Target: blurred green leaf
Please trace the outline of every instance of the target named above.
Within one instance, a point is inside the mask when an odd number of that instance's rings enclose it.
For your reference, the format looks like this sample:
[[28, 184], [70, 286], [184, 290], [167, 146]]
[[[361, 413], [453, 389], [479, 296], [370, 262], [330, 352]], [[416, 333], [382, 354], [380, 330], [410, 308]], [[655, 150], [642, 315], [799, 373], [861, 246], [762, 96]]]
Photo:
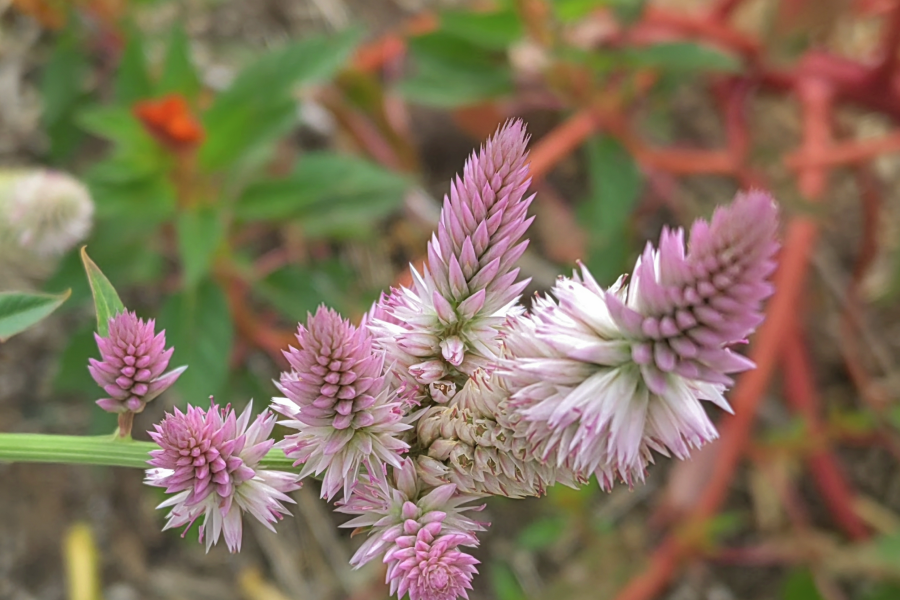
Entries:
[[21, 292], [0, 292], [0, 342], [4, 342], [13, 336], [27, 329], [47, 317], [61, 305], [70, 295], [70, 290], [60, 294], [31, 293]]
[[512, 73], [502, 54], [492, 52], [469, 41], [444, 31], [440, 31], [412, 38], [409, 42], [409, 51], [416, 68], [416, 74], [400, 82], [395, 89], [409, 100], [428, 105], [448, 107], [470, 104], [510, 93], [514, 90]]
[[89, 358], [99, 356], [99, 351], [95, 341], [93, 324], [88, 324], [69, 336], [66, 345], [59, 358], [59, 367], [53, 382], [54, 391], [83, 394], [98, 398], [103, 391], [92, 378], [87, 368]]
[[360, 32], [354, 28], [333, 36], [313, 36], [270, 53], [244, 69], [229, 88], [217, 96], [215, 102], [203, 116], [203, 122], [207, 137], [200, 151], [201, 162], [209, 169], [218, 169], [238, 159], [258, 144], [269, 141], [285, 131], [288, 126], [296, 121], [296, 103], [290, 96], [291, 87], [301, 83], [315, 83], [331, 78], [346, 61], [360, 39]]
[[580, 221], [590, 234], [588, 264], [597, 280], [603, 284], [610, 283], [622, 272], [631, 250], [630, 229], [630, 219], [632, 211], [640, 195], [643, 184], [643, 179], [640, 171], [633, 159], [624, 147], [611, 136], [594, 137], [586, 143], [587, 164], [590, 187], [590, 196], [578, 206], [577, 211]]
[[[152, 233], [154, 227], [174, 215], [176, 208], [175, 190], [170, 182], [160, 177], [145, 178], [122, 182], [108, 182], [96, 177], [93, 170], [88, 172], [86, 180], [97, 208], [97, 217], [114, 217], [119, 220], [126, 219], [132, 222], [141, 222], [146, 234]], [[93, 237], [100, 238], [99, 234]]]
[[538, 551], [543, 549], [551, 545], [559, 539], [565, 532], [567, 528], [567, 518], [560, 516], [548, 517], [541, 518], [527, 525], [519, 534], [517, 540], [517, 545], [529, 550]]
[[139, 100], [150, 97], [152, 93], [152, 87], [148, 69], [142, 35], [138, 28], [133, 26], [126, 29], [127, 41], [120, 60], [114, 84], [114, 98], [117, 103], [128, 106]]
[[620, 22], [628, 24], [634, 21], [640, 14], [647, 0], [552, 0], [551, 2], [557, 19], [566, 22], [574, 22], [582, 19], [595, 10], [601, 8], [612, 8]]
[[92, 292], [97, 320], [97, 331], [101, 337], [108, 337], [108, 321], [117, 314], [126, 310], [112, 284], [89, 256], [86, 251], [86, 247], [81, 248], [81, 257]]
[[900, 599], [900, 585], [889, 583], [879, 583], [871, 590], [863, 596], [863, 600], [895, 600]]
[[129, 108], [121, 107], [96, 106], [81, 111], [76, 118], [79, 126], [89, 133], [110, 141], [114, 143], [118, 149], [130, 152], [145, 152], [158, 153], [158, 146], [144, 127], [137, 119]]
[[674, 42], [657, 44], [624, 50], [621, 55], [632, 67], [655, 68], [666, 71], [689, 72], [735, 72], [741, 69], [740, 61], [733, 56], [709, 47], [689, 42]]
[[190, 366], [180, 377], [174, 386], [181, 396], [183, 402], [202, 403], [212, 395], [217, 395], [221, 392], [228, 377], [229, 363], [234, 336], [233, 325], [226, 298], [222, 290], [212, 282], [207, 280], [199, 284], [196, 288], [182, 292], [170, 297], [163, 306], [158, 321], [160, 326], [166, 329], [168, 343], [175, 348], [171, 363], [176, 366], [185, 365]]
[[446, 11], [440, 15], [440, 29], [477, 46], [493, 50], [504, 50], [524, 36], [524, 28], [516, 11], [511, 9], [493, 12], [453, 11]]
[[349, 308], [346, 304], [349, 288], [349, 283], [355, 280], [352, 270], [341, 261], [331, 260], [305, 267], [293, 265], [287, 266], [275, 271], [254, 286], [253, 291], [276, 308], [286, 317], [293, 321], [306, 321], [308, 311], [313, 313], [319, 304], [324, 303], [340, 311], [345, 311]]
[[201, 87], [199, 77], [191, 58], [190, 47], [190, 41], [181, 25], [177, 24], [172, 30], [169, 41], [163, 65], [161, 77], [157, 87], [158, 94], [178, 93], [189, 99], [195, 98], [199, 92]]
[[42, 122], [47, 131], [50, 144], [50, 156], [53, 161], [59, 161], [73, 151], [80, 140], [81, 134], [74, 121], [74, 115], [85, 99], [85, 81], [89, 68], [85, 53], [80, 50], [76, 29], [70, 26], [56, 39], [52, 52], [44, 67], [41, 77], [40, 84], [42, 107]]
[[237, 217], [246, 220], [260, 220], [302, 218], [304, 229], [309, 235], [326, 235], [356, 223], [371, 225], [371, 220], [389, 212], [398, 206], [409, 183], [407, 179], [368, 161], [356, 157], [326, 152], [305, 154], [298, 162], [292, 174], [285, 179], [266, 181], [250, 186], [238, 200], [235, 210]]
[[522, 589], [512, 570], [506, 563], [494, 560], [490, 563], [489, 567], [490, 580], [494, 595], [497, 600], [526, 600], [527, 596]]
[[176, 223], [176, 227], [183, 270], [184, 286], [190, 288], [194, 287], [209, 271], [215, 251], [223, 239], [224, 233], [224, 226], [219, 211], [212, 207], [200, 207], [187, 210], [179, 214]]
[[781, 600], [824, 600], [818, 590], [811, 574], [807, 569], [799, 569], [791, 572], [787, 577], [782, 587]]

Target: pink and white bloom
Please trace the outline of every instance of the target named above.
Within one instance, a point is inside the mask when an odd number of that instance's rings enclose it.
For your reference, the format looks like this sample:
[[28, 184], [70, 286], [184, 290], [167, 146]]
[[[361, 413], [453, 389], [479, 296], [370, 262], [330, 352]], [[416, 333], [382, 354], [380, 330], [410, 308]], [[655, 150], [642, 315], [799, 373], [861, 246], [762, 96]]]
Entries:
[[278, 387], [287, 397], [273, 399], [273, 409], [289, 418], [281, 424], [299, 431], [286, 437], [278, 446], [298, 464], [304, 464], [300, 477], [324, 473], [321, 496], [331, 499], [342, 487], [347, 498], [364, 461], [400, 466], [401, 456], [410, 446], [399, 437], [412, 426], [403, 422], [403, 409], [383, 374], [383, 353], [373, 351], [371, 335], [365, 327], [356, 328], [331, 309], [320, 307], [316, 314], [310, 316], [306, 326], [298, 326], [298, 348], [291, 348], [284, 353], [293, 370], [282, 374]]
[[777, 212], [771, 197], [759, 191], [739, 195], [730, 207], [717, 209], [710, 224], [698, 220], [691, 229], [691, 245], [685, 254], [682, 230], [664, 231], [659, 251], [649, 245], [636, 266], [629, 286], [623, 277], [608, 290], [602, 290], [585, 267], [571, 279], [561, 279], [551, 291], [557, 299], [537, 299], [531, 315], [514, 323], [506, 342], [512, 352], [503, 372], [513, 394], [511, 402], [527, 423], [526, 434], [544, 459], [561, 465], [569, 461], [577, 472], [594, 472], [604, 487], [612, 486], [617, 475], [629, 484], [642, 479], [653, 450], [685, 459], [692, 449], [717, 438], [717, 432], [700, 403], [703, 399], [731, 411], [722, 393], [731, 382], [728, 374], [752, 368], [751, 362], [732, 351], [762, 320], [761, 303], [773, 290], [767, 279], [775, 267]]
[[491, 366], [499, 352], [498, 329], [509, 314], [522, 311], [515, 303], [528, 281], [517, 281], [519, 269], [512, 267], [527, 247], [527, 241], [520, 241], [533, 219], [527, 217], [527, 209], [533, 197], [524, 197], [529, 185], [526, 144], [528, 140], [522, 121], [510, 121], [488, 140], [480, 152], [473, 154], [466, 163], [462, 177], [452, 182], [449, 196], [445, 197], [438, 228], [428, 245], [428, 263], [421, 274], [413, 269], [414, 286], [394, 290], [382, 300], [380, 310], [391, 318], [372, 318], [370, 325], [379, 346], [386, 350], [388, 362], [396, 370], [405, 370], [400, 374], [407, 398], [416, 401], [426, 397], [430, 384]]
[[173, 384], [187, 367], [183, 366], [164, 374], [175, 348], [165, 349], [165, 330], [155, 334], [155, 322], [151, 319], [145, 322], [137, 317], [135, 313], [125, 311], [109, 319], [109, 332], [107, 337], [102, 337], [95, 333], [95, 338], [101, 354], [101, 361], [90, 357], [88, 369], [92, 377], [110, 397], [96, 401], [98, 405], [108, 412], [123, 413], [140, 413], [148, 403]]
[[213, 403], [208, 411], [190, 405], [184, 414], [176, 408], [148, 433], [161, 448], [150, 452], [152, 458], [147, 463], [156, 468], [147, 470], [145, 484], [166, 488], [166, 493], [175, 494], [157, 508], [171, 507], [164, 530], [191, 524], [203, 515], [203, 521], [199, 528], [200, 542], [205, 540], [207, 552], [223, 533], [226, 544], [231, 553], [240, 550], [242, 535], [242, 512], [248, 512], [273, 532], [272, 524], [289, 513], [282, 503], [294, 501], [286, 494], [300, 488], [299, 476], [292, 473], [263, 469], [259, 463], [275, 443], [270, 437], [276, 417], [265, 410], [250, 424], [252, 401], [238, 418], [230, 406], [221, 408]]
[[427, 485], [419, 478], [414, 462], [410, 459], [404, 459], [400, 467], [392, 469], [392, 475], [388, 476], [388, 467], [384, 465], [369, 467], [354, 487], [350, 496], [339, 503], [336, 512], [357, 516], [341, 526], [368, 533], [368, 538], [350, 560], [350, 564], [357, 568], [384, 554], [403, 533], [405, 523], [411, 520], [423, 524], [438, 521], [442, 522], [442, 530], [471, 534], [485, 530], [487, 524], [474, 520], [464, 513], [468, 511], [480, 511], [484, 506], [471, 506], [470, 502], [476, 501], [478, 496], [458, 493], [455, 484], [445, 484], [433, 488]]

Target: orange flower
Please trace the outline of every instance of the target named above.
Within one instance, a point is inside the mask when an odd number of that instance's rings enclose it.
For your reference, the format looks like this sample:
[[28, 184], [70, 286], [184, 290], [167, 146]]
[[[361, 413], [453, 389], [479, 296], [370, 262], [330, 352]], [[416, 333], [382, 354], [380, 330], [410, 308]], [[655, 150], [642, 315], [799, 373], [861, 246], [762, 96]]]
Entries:
[[197, 146], [204, 139], [204, 132], [199, 122], [191, 112], [186, 100], [181, 95], [173, 94], [158, 99], [139, 101], [134, 105], [134, 113], [147, 129], [152, 134], [163, 144], [175, 149], [189, 149]]

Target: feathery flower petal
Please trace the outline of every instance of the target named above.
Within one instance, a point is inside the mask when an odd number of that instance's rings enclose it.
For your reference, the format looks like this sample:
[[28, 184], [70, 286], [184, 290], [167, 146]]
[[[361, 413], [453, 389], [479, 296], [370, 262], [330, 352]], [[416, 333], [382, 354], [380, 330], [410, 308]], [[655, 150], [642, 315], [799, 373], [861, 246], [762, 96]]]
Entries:
[[292, 370], [282, 374], [278, 387], [287, 397], [273, 399], [273, 409], [287, 417], [281, 424], [299, 430], [278, 444], [289, 457], [304, 465], [300, 477], [325, 472], [321, 494], [330, 500], [342, 487], [346, 498], [364, 461], [400, 465], [400, 455], [410, 447], [398, 437], [412, 426], [403, 422], [402, 406], [391, 390], [383, 373], [383, 354], [373, 352], [371, 336], [366, 327], [355, 327], [332, 310], [320, 306], [315, 315], [310, 316], [306, 326], [299, 326], [297, 336], [299, 348], [291, 348], [284, 353]]
[[207, 552], [222, 534], [230, 552], [240, 551], [242, 532], [241, 512], [248, 512], [273, 532], [273, 523], [289, 513], [282, 503], [294, 501], [286, 494], [300, 488], [299, 476], [286, 472], [265, 470], [258, 464], [275, 442], [269, 438], [275, 423], [275, 416], [265, 410], [250, 424], [252, 401], [238, 418], [231, 407], [221, 408], [213, 403], [208, 411], [190, 405], [184, 414], [176, 408], [148, 433], [161, 449], [151, 451], [148, 463], [155, 468], [147, 470], [145, 484], [166, 488], [166, 492], [174, 495], [157, 508], [172, 507], [163, 530], [186, 525], [185, 532], [196, 519], [203, 515], [203, 521], [199, 528], [200, 542], [205, 540]]
[[155, 323], [152, 319], [144, 321], [136, 317], [136, 313], [125, 311], [109, 319], [109, 332], [108, 337], [94, 336], [101, 354], [101, 361], [90, 357], [88, 369], [93, 379], [110, 397], [96, 401], [98, 405], [108, 412], [123, 413], [140, 413], [147, 404], [173, 384], [187, 367], [181, 367], [164, 374], [174, 349], [165, 349], [165, 330], [155, 334]]

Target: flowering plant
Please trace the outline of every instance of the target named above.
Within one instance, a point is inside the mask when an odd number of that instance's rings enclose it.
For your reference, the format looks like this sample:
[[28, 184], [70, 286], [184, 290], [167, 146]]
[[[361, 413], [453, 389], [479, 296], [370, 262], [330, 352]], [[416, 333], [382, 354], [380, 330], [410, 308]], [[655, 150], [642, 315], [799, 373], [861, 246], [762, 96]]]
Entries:
[[[324, 306], [298, 327], [295, 346], [284, 351], [291, 368], [279, 377], [280, 397], [251, 423], [250, 408], [239, 415], [230, 407], [190, 407], [167, 415], [152, 433], [146, 482], [172, 494], [159, 508], [171, 508], [166, 527], [188, 526], [201, 517], [200, 536], [208, 548], [223, 535], [230, 551], [241, 548], [241, 512], [247, 512], [268, 527], [287, 513], [288, 494], [310, 475], [322, 476], [321, 497], [337, 501], [337, 512], [356, 516], [346, 524], [368, 535], [351, 562], [355, 568], [378, 558], [386, 564], [391, 593], [414, 600], [446, 600], [467, 595], [478, 561], [467, 553], [488, 524], [474, 519], [478, 498], [539, 496], [556, 483], [577, 487], [595, 476], [603, 489], [642, 482], [656, 454], [683, 458], [718, 435], [702, 404], [704, 400], [731, 411], [724, 395], [734, 373], [754, 367], [735, 350], [762, 320], [761, 302], [773, 292], [767, 279], [775, 267], [777, 209], [769, 194], [749, 191], [691, 227], [687, 249], [683, 230], [663, 230], [658, 249], [648, 244], [631, 274], [604, 290], [584, 265], [571, 277], [560, 277], [549, 295], [532, 298], [530, 309], [518, 302], [528, 283], [514, 265], [529, 242], [521, 240], [531, 223], [526, 131], [520, 120], [503, 125], [466, 163], [462, 176], [453, 180], [421, 272], [413, 270], [413, 285], [385, 292], [357, 326]], [[110, 283], [83, 252], [97, 307], [100, 360], [92, 360], [88, 369], [109, 397], [98, 402], [101, 408], [119, 414], [120, 438], [129, 438], [130, 418], [180, 377], [183, 367], [164, 374], [171, 354], [154, 325], [125, 310]], [[276, 443], [271, 437], [276, 412], [292, 432]], [[277, 460], [281, 451], [299, 472]]]

